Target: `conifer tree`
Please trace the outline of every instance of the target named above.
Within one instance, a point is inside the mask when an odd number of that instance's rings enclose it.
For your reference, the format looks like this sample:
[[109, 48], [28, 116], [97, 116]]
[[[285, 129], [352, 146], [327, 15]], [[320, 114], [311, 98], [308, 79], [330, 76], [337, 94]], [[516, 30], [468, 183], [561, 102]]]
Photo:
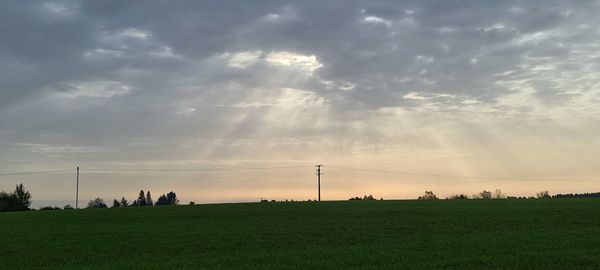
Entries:
[[147, 204], [146, 198], [143, 190], [141, 190], [139, 194], [139, 196], [137, 200], [137, 205], [140, 206], [146, 206]]
[[146, 198], [146, 205], [148, 206], [152, 206], [153, 204], [153, 202], [151, 196], [150, 191], [147, 191]]

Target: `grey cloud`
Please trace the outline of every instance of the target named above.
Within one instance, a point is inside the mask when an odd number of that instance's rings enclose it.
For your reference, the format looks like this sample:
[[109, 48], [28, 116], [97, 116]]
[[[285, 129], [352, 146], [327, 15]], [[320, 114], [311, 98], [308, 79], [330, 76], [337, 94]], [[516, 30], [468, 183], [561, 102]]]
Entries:
[[[337, 133], [376, 138], [368, 128], [359, 129], [355, 126], [365, 122], [380, 122], [378, 112], [386, 108], [402, 108], [408, 111], [458, 113], [478, 109], [479, 113], [487, 115], [508, 108], [529, 117], [539, 116], [548, 107], [562, 106], [567, 111], [574, 106], [589, 106], [598, 100], [580, 98], [598, 85], [599, 78], [590, 75], [597, 69], [598, 19], [599, 6], [592, 1], [571, 2], [551, 1], [542, 5], [527, 1], [306, 1], [299, 2], [269, 1], [252, 2], [192, 1], [53, 1], [37, 2], [7, 1], [0, 10], [0, 88], [0, 120], [2, 149], [15, 143], [65, 146], [69, 140], [69, 147], [110, 147], [137, 151], [123, 151], [121, 158], [142, 158], [152, 151], [168, 153], [177, 142], [223, 138], [231, 140], [260, 137], [265, 124], [279, 137], [329, 137]], [[251, 104], [271, 104], [285, 93], [284, 88], [307, 90], [324, 101], [322, 111], [294, 108], [287, 111], [277, 110], [277, 106], [247, 106]], [[322, 66], [310, 74], [294, 68], [266, 63], [263, 58], [271, 52], [286, 52], [315, 57]], [[232, 67], [223, 55], [259, 51], [263, 60], [247, 66]], [[403, 98], [413, 92], [423, 96], [451, 95], [455, 98], [415, 100]], [[95, 82], [113, 82], [111, 86], [97, 86], [85, 95], [81, 90]], [[312, 118], [330, 121], [330, 126], [315, 127]], [[44, 135], [70, 135], [62, 141], [48, 140]], [[517, 98], [517, 89], [532, 88], [533, 92]], [[535, 65], [555, 64], [550, 70], [535, 70]], [[367, 16], [381, 19], [382, 24], [365, 21]], [[137, 147], [136, 140], [146, 140], [150, 146]], [[574, 84], [586, 85], [573, 93], [569, 87]], [[272, 120], [277, 113], [284, 114], [279, 121]], [[572, 70], [588, 75], [579, 78]], [[101, 152], [76, 154], [107, 155]], [[464, 107], [466, 101], [474, 103]]]

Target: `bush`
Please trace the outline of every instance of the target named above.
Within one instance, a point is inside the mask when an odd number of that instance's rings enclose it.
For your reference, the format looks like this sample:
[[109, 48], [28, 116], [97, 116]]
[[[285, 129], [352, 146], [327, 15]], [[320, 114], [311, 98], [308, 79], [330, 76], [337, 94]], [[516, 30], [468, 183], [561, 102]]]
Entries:
[[362, 198], [357, 196], [358, 197], [351, 197], [349, 200], [376, 200], [373, 195], [364, 195]]
[[61, 210], [61, 208], [56, 206], [44, 206], [46, 207], [41, 207], [39, 210], [45, 211], [50, 210]]
[[469, 197], [467, 195], [463, 194], [459, 194], [457, 195], [455, 194], [450, 196], [446, 199], [452, 199], [450, 200], [459, 199], [469, 199]]
[[438, 199], [436, 195], [431, 191], [425, 191], [424, 195], [423, 195], [417, 198], [420, 200], [436, 200]]
[[537, 198], [539, 199], [550, 198], [551, 196], [549, 195], [549, 191], [545, 190], [546, 191], [542, 191], [538, 193], [537, 194]]
[[484, 190], [483, 191], [478, 194], [477, 194], [476, 198], [481, 199], [492, 199], [492, 192]]
[[117, 208], [122, 206], [119, 200], [115, 199], [113, 200], [113, 204], [112, 208]]
[[93, 200], [89, 200], [87, 208], [107, 208], [107, 206], [104, 201], [104, 200], [100, 198], [97, 198]]

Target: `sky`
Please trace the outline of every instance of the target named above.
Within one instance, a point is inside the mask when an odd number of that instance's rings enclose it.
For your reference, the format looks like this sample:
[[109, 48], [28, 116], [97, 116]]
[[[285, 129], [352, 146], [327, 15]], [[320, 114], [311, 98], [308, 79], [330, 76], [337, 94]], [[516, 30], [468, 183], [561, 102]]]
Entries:
[[[261, 198], [306, 200], [317, 198], [314, 164], [323, 164], [322, 199], [337, 200], [368, 194], [388, 199], [415, 198], [428, 189], [441, 196], [499, 189], [510, 195], [528, 196], [544, 189], [554, 193], [598, 191], [600, 178], [600, 22], [599, 1], [337, 1], [1, 1], [0, 6], [0, 190], [12, 190], [17, 183], [24, 183], [33, 195], [34, 204], [74, 204], [75, 167], [81, 166], [80, 205], [95, 197], [134, 199], [140, 189], [149, 190], [156, 196], [174, 190], [183, 202], [218, 202], [257, 201]], [[26, 175], [19, 172], [70, 170]]]

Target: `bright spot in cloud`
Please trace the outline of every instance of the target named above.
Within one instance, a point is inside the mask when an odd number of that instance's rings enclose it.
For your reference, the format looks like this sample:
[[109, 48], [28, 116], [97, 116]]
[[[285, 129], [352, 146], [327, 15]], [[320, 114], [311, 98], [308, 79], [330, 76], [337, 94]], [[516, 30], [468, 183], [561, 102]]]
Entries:
[[390, 25], [391, 27], [391, 21], [383, 19], [383, 18], [371, 15], [372, 16], [367, 16], [363, 18], [364, 22], [367, 23], [379, 24], [383, 24], [389, 27]]
[[132, 91], [131, 87], [125, 84], [119, 82], [113, 81], [98, 80], [96, 81], [70, 82], [57, 85], [52, 87], [54, 91], [59, 93], [59, 95], [64, 96], [69, 98], [90, 97], [105, 98], [122, 95], [126, 94]]
[[279, 52], [271, 52], [265, 56], [265, 61], [270, 64], [279, 66], [283, 66], [296, 68], [301, 70], [307, 73], [311, 74], [317, 69], [323, 66], [321, 62], [320, 63], [315, 55], [306, 55], [290, 52], [284, 51]]
[[260, 58], [262, 54], [262, 51], [255, 51], [253, 52], [242, 52], [236, 53], [229, 55], [229, 58], [227, 66], [229, 67], [238, 68], [245, 68], [257, 62]]

